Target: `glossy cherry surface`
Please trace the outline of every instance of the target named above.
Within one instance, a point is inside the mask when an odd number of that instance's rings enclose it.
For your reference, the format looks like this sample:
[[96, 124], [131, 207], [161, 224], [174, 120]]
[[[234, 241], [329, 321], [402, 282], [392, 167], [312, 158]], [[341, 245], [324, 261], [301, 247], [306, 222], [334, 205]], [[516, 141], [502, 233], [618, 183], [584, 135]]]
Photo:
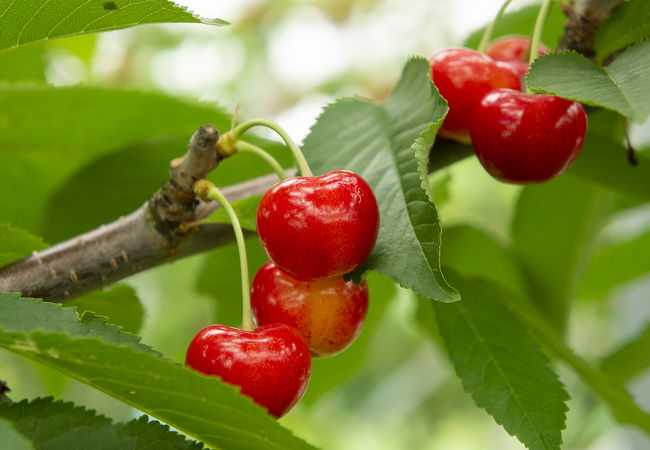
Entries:
[[574, 161], [583, 145], [587, 127], [587, 119], [582, 104], [550, 95], [531, 95], [508, 89], [498, 89], [486, 95], [474, 112], [471, 131], [472, 142], [475, 152], [485, 169], [496, 178], [503, 181], [522, 184], [543, 182], [560, 174]]
[[361, 176], [346, 170], [337, 170], [321, 176], [289, 178], [278, 183], [267, 191], [260, 200], [257, 212], [257, 229], [260, 241], [268, 256], [278, 267], [298, 279], [307, 280], [345, 274], [359, 267], [367, 258], [375, 244], [379, 225], [379, 215], [377, 203], [371, 188]]
[[[495, 40], [488, 45], [485, 51], [487, 55], [496, 60], [510, 64], [520, 78], [525, 76], [529, 67], [529, 53], [530, 41], [529, 37], [521, 35], [510, 35], [503, 36]], [[538, 55], [544, 54], [550, 51], [544, 44], [540, 43], [538, 47]]]
[[284, 323], [296, 329], [305, 339], [314, 357], [330, 356], [340, 352], [349, 346], [361, 331], [368, 308], [368, 290], [365, 281], [359, 285], [344, 281], [342, 276], [301, 282], [277, 268], [272, 262], [267, 262], [257, 273], [252, 284], [251, 293], [251, 306], [254, 319], [258, 325], [273, 323]]
[[469, 128], [474, 108], [486, 93], [497, 88], [508, 88], [520, 90], [521, 86], [520, 78], [508, 64], [496, 61], [488, 56], [469, 49], [461, 48], [453, 48], [440, 51], [429, 59], [432, 66], [432, 79], [441, 94], [448, 102], [449, 111], [440, 130], [440, 135], [466, 142], [469, 142]]
[[306, 389], [310, 377], [311, 367], [310, 353], [306, 343], [297, 331], [283, 324], [270, 324], [249, 332], [221, 325], [212, 325], [200, 330], [189, 345], [186, 356], [186, 365], [204, 374], [219, 376], [223, 381], [241, 387], [241, 392], [268, 410], [271, 415], [279, 417], [285, 414], [300, 400]]

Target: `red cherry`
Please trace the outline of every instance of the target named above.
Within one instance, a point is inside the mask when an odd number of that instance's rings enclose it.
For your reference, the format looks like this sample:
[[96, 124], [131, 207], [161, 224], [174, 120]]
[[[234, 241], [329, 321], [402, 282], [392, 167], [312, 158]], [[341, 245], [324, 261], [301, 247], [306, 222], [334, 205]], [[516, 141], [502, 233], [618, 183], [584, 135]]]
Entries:
[[[515, 70], [519, 77], [524, 77], [528, 71], [529, 65], [528, 63], [529, 57], [528, 53], [530, 44], [530, 38], [522, 35], [507, 35], [499, 38], [490, 43], [486, 49], [486, 54], [492, 58], [509, 64]], [[538, 55], [549, 53], [549, 49], [544, 44], [540, 43], [538, 47]]]
[[469, 143], [469, 128], [473, 110], [486, 93], [497, 88], [510, 88], [519, 90], [522, 86], [519, 77], [509, 65], [494, 60], [488, 56], [469, 49], [461, 48], [444, 49], [429, 58], [432, 66], [432, 79], [441, 94], [448, 102], [449, 111], [440, 130], [440, 135]]
[[255, 275], [251, 290], [251, 305], [254, 319], [259, 326], [271, 323], [284, 323], [296, 329], [306, 341], [314, 357], [326, 357], [340, 352], [349, 346], [359, 334], [366, 316], [368, 305], [368, 291], [365, 281], [358, 285], [351, 282], [345, 282], [341, 276], [309, 281], [297, 280], [279, 269], [271, 262], [266, 262]]
[[321, 176], [289, 178], [270, 188], [261, 198], [257, 212], [257, 229], [260, 241], [270, 259], [280, 268], [298, 279], [307, 280], [345, 274], [359, 267], [367, 258], [375, 244], [379, 225], [379, 215], [377, 203], [372, 190], [363, 178], [351, 171], [337, 170]]
[[574, 161], [583, 145], [587, 127], [587, 119], [582, 104], [550, 95], [530, 95], [510, 89], [498, 89], [486, 95], [474, 111], [471, 130], [471, 137], [475, 152], [485, 169], [496, 178], [503, 181], [522, 184], [543, 182], [560, 174]]
[[241, 392], [268, 410], [270, 414], [278, 418], [285, 414], [300, 400], [306, 389], [310, 377], [311, 367], [310, 353], [307, 344], [297, 331], [283, 324], [269, 324], [250, 332], [222, 325], [211, 325], [198, 332], [188, 347], [185, 365], [205, 374], [218, 376], [225, 382], [241, 387]]

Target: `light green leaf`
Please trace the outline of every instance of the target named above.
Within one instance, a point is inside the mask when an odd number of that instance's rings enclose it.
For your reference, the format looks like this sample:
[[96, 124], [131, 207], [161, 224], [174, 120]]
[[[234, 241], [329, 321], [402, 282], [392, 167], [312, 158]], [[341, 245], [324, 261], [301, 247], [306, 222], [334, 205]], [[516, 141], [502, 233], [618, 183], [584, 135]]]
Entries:
[[600, 368], [609, 376], [621, 383], [626, 383], [650, 368], [650, 335], [650, 325], [647, 325], [645, 329], [634, 339], [628, 342], [601, 360]]
[[27, 256], [33, 251], [41, 250], [47, 246], [41, 238], [32, 235], [22, 230], [13, 227], [9, 224], [4, 223], [0, 225], [0, 266], [2, 266]]
[[443, 267], [450, 267], [464, 275], [491, 281], [504, 287], [523, 298], [527, 296], [527, 288], [517, 261], [514, 252], [484, 231], [468, 225], [459, 225], [446, 228], [443, 233], [444, 245], [442, 251], [441, 259]]
[[577, 294], [580, 298], [591, 299], [600, 299], [604, 297], [617, 287], [627, 282], [650, 273], [650, 232], [632, 239], [606, 246], [596, 251], [590, 260], [578, 290]]
[[[257, 195], [241, 200], [230, 203], [236, 213], [242, 228], [249, 231], [256, 232], [256, 220], [257, 208], [262, 195]], [[216, 223], [231, 223], [231, 222], [227, 214], [223, 208], [219, 208], [212, 213], [207, 220], [207, 222]]]
[[[493, 39], [504, 35], [517, 34], [531, 36], [537, 16], [540, 8], [540, 4], [532, 4], [513, 11], [508, 11], [500, 18], [493, 31]], [[551, 47], [555, 47], [559, 41], [563, 31], [563, 25], [566, 19], [558, 2], [553, 2], [546, 18], [541, 38], [542, 42]], [[485, 27], [473, 31], [465, 41], [464, 46], [471, 48], [477, 48], [484, 31]], [[494, 14], [496, 14], [498, 7], [494, 5]]]
[[116, 284], [107, 289], [93, 292], [77, 298], [66, 303], [66, 307], [76, 307], [79, 314], [83, 315], [85, 311], [90, 311], [98, 315], [104, 316], [108, 317], [111, 323], [122, 327], [124, 331], [132, 333], [137, 333], [142, 326], [144, 317], [144, 310], [138, 298], [134, 289], [127, 285], [123, 284]]
[[493, 285], [468, 279], [447, 271], [448, 277], [462, 295], [462, 301], [451, 304], [434, 303], [439, 329], [449, 353], [457, 374], [462, 380], [463, 387], [472, 397], [478, 406], [484, 409], [511, 434], [515, 436], [530, 449], [559, 449], [562, 441], [561, 430], [565, 428], [568, 395], [550, 367], [550, 362], [530, 335], [526, 327], [499, 299], [499, 288]]
[[563, 330], [567, 320], [569, 302], [572, 298], [591, 252], [595, 236], [611, 206], [610, 196], [603, 190], [579, 180], [566, 177], [560, 177], [552, 181], [540, 185], [528, 186], [521, 193], [513, 222], [513, 247], [528, 283], [528, 291], [539, 309], [558, 330]]
[[613, 189], [650, 199], [650, 157], [640, 152], [636, 154], [638, 165], [633, 167], [627, 159], [625, 146], [611, 137], [597, 134], [588, 133], [585, 143], [579, 156], [570, 168], [567, 173], [598, 184], [606, 188]]
[[197, 442], [187, 440], [182, 436], [156, 421], [150, 421], [144, 416], [126, 423], [111, 424], [111, 420], [69, 402], [55, 401], [51, 398], [41, 398], [30, 401], [24, 400], [18, 403], [0, 405], [0, 416], [13, 423], [14, 427], [39, 448], [59, 448], [69, 450], [95, 448], [100, 443], [103, 448], [123, 448], [154, 449], [158, 448], [200, 450], [204, 446]]
[[[18, 431], [14, 428], [11, 422], [1, 417], [0, 418], [0, 440], [6, 448], [13, 450], [33, 450], [34, 448], [31, 442], [27, 439]], [[0, 410], [1, 412], [2, 405], [0, 405]]]
[[599, 26], [594, 42], [594, 49], [596, 51], [599, 64], [608, 56], [612, 53], [650, 35], [650, 3], [646, 0], [630, 0], [621, 3], [606, 21]]
[[441, 301], [458, 301], [458, 294], [444, 279], [439, 263], [440, 241], [440, 226], [436, 210], [431, 200], [427, 171], [428, 151], [447, 110], [444, 100], [439, 96], [430, 79], [430, 66], [424, 58], [410, 59], [391, 97], [382, 106], [359, 98], [342, 99], [326, 108], [304, 142], [303, 151], [314, 172], [320, 174], [337, 169], [349, 169], [363, 176], [373, 189], [380, 208], [380, 230], [375, 248], [361, 271], [372, 269], [387, 275], [404, 287], [410, 288], [427, 297]]
[[585, 57], [575, 52], [542, 55], [532, 64], [527, 76], [527, 86], [535, 92], [547, 93], [574, 100], [589, 105], [603, 107], [617, 112], [635, 122], [642, 123], [650, 113], [650, 46], [650, 39], [636, 44], [628, 49], [606, 68], [597, 67]]
[[205, 376], [164, 358], [144, 345], [137, 343], [137, 337], [121, 332], [114, 326], [106, 324], [103, 320], [86, 313], [81, 321], [74, 321], [74, 310], [32, 299], [22, 299], [12, 294], [0, 294], [0, 347], [51, 367], [159, 419], [173, 427], [204, 442], [207, 446], [243, 449], [279, 448], [312, 448], [307, 444], [294, 437], [248, 398], [238, 394], [236, 388], [221, 382], [218, 378]]
[[[200, 19], [174, 3], [166, 0], [150, 0], [146, 1], [126, 0], [105, 1], [97, 0], [80, 3], [61, 0], [0, 0], [0, 51], [21, 46], [29, 43], [81, 34], [120, 29], [147, 23], [167, 23], [172, 22], [201, 23]], [[218, 25], [228, 24], [219, 19], [209, 22]]]

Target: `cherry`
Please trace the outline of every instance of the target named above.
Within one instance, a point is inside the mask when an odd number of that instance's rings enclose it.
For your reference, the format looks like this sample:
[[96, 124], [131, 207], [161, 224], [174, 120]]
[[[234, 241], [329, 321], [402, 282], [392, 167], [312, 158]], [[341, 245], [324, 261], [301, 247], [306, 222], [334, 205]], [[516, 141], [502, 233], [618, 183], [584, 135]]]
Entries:
[[258, 326], [270, 323], [284, 323], [294, 328], [303, 336], [309, 347], [313, 357], [326, 357], [341, 352], [353, 342], [360, 332], [366, 316], [368, 305], [368, 291], [365, 281], [358, 285], [351, 282], [345, 282], [341, 276], [309, 281], [300, 281], [282, 271], [271, 262], [267, 262], [260, 269], [254, 278], [251, 290], [251, 304], [253, 316]]
[[485, 169], [496, 178], [503, 181], [522, 184], [543, 182], [560, 174], [574, 161], [583, 145], [587, 127], [587, 119], [582, 104], [550, 95], [532, 95], [509, 89], [497, 89], [484, 97], [474, 111], [471, 129], [471, 137], [475, 152]]
[[[486, 54], [494, 59], [511, 65], [520, 78], [525, 76], [529, 67], [529, 56], [530, 38], [522, 35], [510, 35], [500, 37], [489, 44], [486, 49]], [[539, 42], [538, 55], [548, 53], [549, 49], [543, 44]]]
[[300, 399], [305, 392], [311, 371], [310, 353], [307, 344], [297, 331], [283, 324], [269, 324], [250, 332], [222, 325], [212, 325], [200, 330], [188, 346], [185, 365], [205, 374], [219, 376], [223, 381], [240, 387], [242, 394], [249, 396], [254, 401], [268, 410], [270, 414], [278, 418], [287, 413]]
[[257, 229], [260, 241], [268, 256], [280, 268], [299, 280], [309, 280], [345, 274], [359, 267], [367, 258], [375, 244], [379, 225], [379, 215], [377, 203], [371, 188], [361, 176], [346, 170], [337, 170], [321, 176], [289, 178], [274, 185], [261, 198], [257, 212]]
[[461, 48], [453, 48], [440, 51], [429, 59], [432, 66], [432, 79], [440, 93], [448, 102], [449, 111], [439, 132], [442, 136], [455, 139], [464, 142], [469, 142], [469, 128], [473, 110], [486, 93], [497, 88], [510, 88], [519, 90], [522, 86], [519, 77], [508, 64], [494, 60], [488, 56], [469, 49]]

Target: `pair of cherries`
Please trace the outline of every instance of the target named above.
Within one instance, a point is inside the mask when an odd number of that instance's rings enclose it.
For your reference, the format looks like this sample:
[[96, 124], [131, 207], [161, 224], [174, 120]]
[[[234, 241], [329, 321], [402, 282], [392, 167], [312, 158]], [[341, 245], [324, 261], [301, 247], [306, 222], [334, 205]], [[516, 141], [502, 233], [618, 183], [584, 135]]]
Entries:
[[[442, 136], [473, 144], [475, 153], [485, 169], [495, 178], [507, 182], [524, 184], [544, 182], [559, 175], [574, 161], [583, 145], [587, 126], [587, 119], [583, 108], [579, 103], [549, 95], [532, 95], [522, 92], [522, 78], [528, 70], [527, 56], [529, 41], [527, 37], [507, 36], [496, 41], [486, 48], [486, 54], [463, 48], [442, 50], [429, 59], [432, 65], [432, 80], [449, 105], [449, 112], [440, 130]], [[539, 53], [546, 53], [547, 49], [540, 47]]]
[[190, 343], [185, 364], [205, 374], [220, 376], [226, 382], [240, 387], [243, 393], [268, 410], [272, 416], [281, 417], [295, 405], [305, 392], [311, 371], [311, 357], [323, 357], [338, 353], [351, 344], [361, 330], [368, 308], [368, 290], [364, 281], [359, 285], [344, 280], [342, 275], [359, 268], [374, 247], [379, 225], [379, 213], [375, 196], [365, 180], [354, 172], [339, 170], [321, 176], [289, 178], [270, 188], [261, 198], [257, 212], [257, 228], [260, 241], [270, 259], [256, 274], [251, 289], [251, 310], [258, 327], [251, 332], [216, 324], [200, 331]]

